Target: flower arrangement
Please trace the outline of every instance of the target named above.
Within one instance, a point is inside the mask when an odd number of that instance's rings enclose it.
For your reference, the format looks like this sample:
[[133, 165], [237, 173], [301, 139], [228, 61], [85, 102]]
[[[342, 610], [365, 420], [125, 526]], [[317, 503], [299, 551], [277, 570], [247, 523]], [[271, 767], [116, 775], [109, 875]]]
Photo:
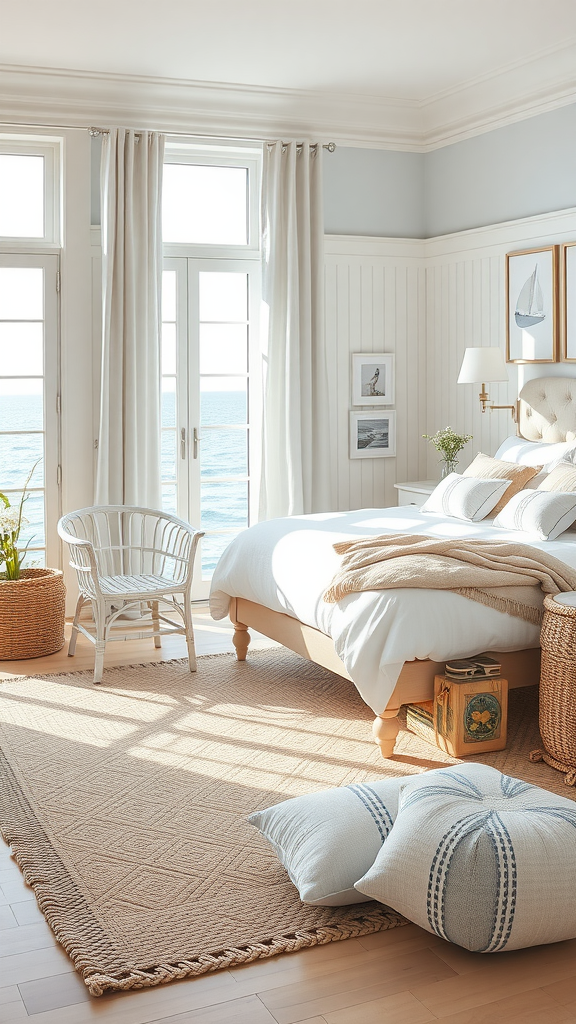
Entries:
[[441, 455], [441, 461], [445, 464], [443, 468], [443, 475], [454, 471], [455, 466], [458, 464], [457, 454], [462, 450], [466, 443], [472, 439], [473, 435], [460, 435], [455, 432], [451, 426], [447, 426], [445, 429], [439, 430], [433, 435], [423, 435], [424, 438], [430, 441]]
[[4, 570], [0, 572], [0, 579], [19, 580], [29, 541], [23, 550], [19, 550], [18, 543], [21, 527], [29, 522], [23, 514], [24, 503], [27, 497], [27, 491], [28, 485], [38, 463], [37, 461], [28, 476], [18, 505], [12, 506], [6, 494], [0, 492], [0, 508], [0, 570], [4, 565]]

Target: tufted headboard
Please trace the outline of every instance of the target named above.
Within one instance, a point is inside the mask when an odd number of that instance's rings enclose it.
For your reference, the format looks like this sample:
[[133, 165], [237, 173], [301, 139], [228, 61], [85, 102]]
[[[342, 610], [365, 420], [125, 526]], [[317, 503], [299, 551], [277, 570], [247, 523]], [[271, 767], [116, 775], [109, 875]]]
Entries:
[[552, 443], [576, 439], [576, 379], [560, 377], [544, 377], [528, 381], [523, 387], [519, 396], [519, 406], [518, 429], [519, 435], [530, 441], [541, 441]]

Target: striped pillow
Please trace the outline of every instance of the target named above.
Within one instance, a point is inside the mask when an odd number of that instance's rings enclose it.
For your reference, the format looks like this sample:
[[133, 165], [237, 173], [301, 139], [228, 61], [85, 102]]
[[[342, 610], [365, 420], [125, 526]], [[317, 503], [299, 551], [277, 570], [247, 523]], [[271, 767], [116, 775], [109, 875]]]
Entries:
[[576, 803], [503, 774], [483, 763], [460, 764], [403, 781], [395, 826], [369, 871], [357, 883], [358, 891], [387, 905], [438, 937], [478, 952], [492, 952], [555, 942], [576, 937]]
[[508, 479], [510, 483], [492, 510], [493, 515], [498, 514], [514, 494], [525, 488], [529, 481], [539, 473], [542, 468], [541, 465], [531, 466], [519, 465], [487, 456], [480, 452], [470, 465], [463, 472], [463, 476], [484, 479]]
[[251, 815], [249, 820], [272, 845], [281, 863], [285, 867], [303, 902], [315, 905], [337, 906], [368, 901], [371, 897], [365, 896], [354, 888], [354, 883], [367, 871], [390, 833], [396, 815], [399, 789], [403, 778], [356, 784], [293, 798]]

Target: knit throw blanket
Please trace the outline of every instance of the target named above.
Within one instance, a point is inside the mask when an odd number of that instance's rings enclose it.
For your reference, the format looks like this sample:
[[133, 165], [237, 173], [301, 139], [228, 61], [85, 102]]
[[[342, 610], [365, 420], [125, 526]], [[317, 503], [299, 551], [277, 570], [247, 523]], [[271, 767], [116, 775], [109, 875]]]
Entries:
[[412, 588], [451, 590], [473, 600], [536, 624], [541, 623], [544, 595], [576, 590], [576, 571], [551, 555], [528, 545], [505, 541], [438, 539], [420, 535], [393, 534], [368, 538], [360, 541], [341, 542], [334, 545], [336, 552], [343, 555], [342, 564], [323, 597], [327, 603], [336, 603], [350, 593], [370, 590]]

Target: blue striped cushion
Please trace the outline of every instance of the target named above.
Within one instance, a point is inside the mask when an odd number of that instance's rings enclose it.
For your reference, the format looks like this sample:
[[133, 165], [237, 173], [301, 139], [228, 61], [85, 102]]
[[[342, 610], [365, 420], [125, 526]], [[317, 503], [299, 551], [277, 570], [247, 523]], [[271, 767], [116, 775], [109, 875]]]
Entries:
[[574, 802], [505, 775], [483, 764], [461, 764], [403, 781], [397, 817], [391, 834], [372, 866], [356, 885], [359, 891], [394, 908], [415, 923], [442, 938], [475, 951], [492, 952], [554, 942], [576, 937], [576, 806]]
[[333, 906], [364, 902], [371, 899], [354, 889], [354, 883], [370, 867], [390, 832], [396, 815], [399, 789], [404, 778], [357, 784], [294, 798], [251, 815], [249, 819], [269, 841], [298, 891], [302, 901], [310, 904]]

